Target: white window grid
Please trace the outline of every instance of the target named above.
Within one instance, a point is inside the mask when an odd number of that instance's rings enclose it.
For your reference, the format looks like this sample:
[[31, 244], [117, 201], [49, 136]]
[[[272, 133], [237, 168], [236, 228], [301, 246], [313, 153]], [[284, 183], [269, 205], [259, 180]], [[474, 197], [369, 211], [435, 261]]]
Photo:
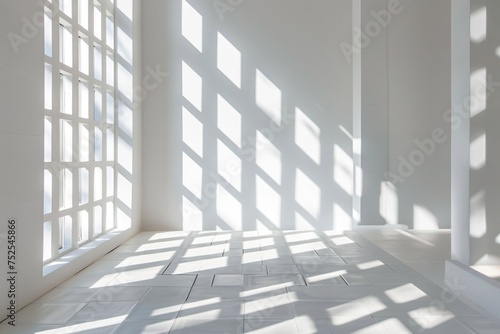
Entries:
[[116, 28], [114, 19], [115, 5], [114, 0], [48, 0], [45, 7], [45, 72], [44, 201], [44, 234], [43, 257], [44, 263], [52, 261], [96, 238], [116, 227], [116, 173], [115, 156], [117, 142], [116, 119]]

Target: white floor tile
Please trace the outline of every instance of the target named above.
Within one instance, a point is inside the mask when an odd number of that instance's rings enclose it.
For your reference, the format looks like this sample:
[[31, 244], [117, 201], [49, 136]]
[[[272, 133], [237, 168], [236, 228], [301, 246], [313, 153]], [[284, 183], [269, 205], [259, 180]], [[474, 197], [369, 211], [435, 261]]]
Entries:
[[82, 323], [114, 318], [121, 321], [125, 320], [125, 319], [137, 303], [138, 302], [90, 302], [84, 307], [70, 319], [70, 323]]
[[244, 333], [261, 334], [273, 334], [280, 333], [295, 334], [299, 334], [298, 328], [294, 319], [274, 319], [272, 320], [258, 319], [245, 320]]
[[149, 287], [139, 287], [117, 286], [113, 286], [109, 287], [100, 288], [97, 293], [92, 297], [92, 301], [103, 302], [134, 301], [139, 301], [145, 294], [149, 289]]
[[281, 285], [287, 287], [287, 286], [300, 285], [305, 285], [304, 279], [303, 279], [302, 275], [292, 274], [276, 274], [272, 275], [247, 275], [245, 278], [245, 286], [260, 286]]
[[53, 304], [62, 303], [85, 303], [90, 301], [93, 297], [100, 289], [79, 288], [71, 287], [57, 287], [50, 291], [33, 302], [34, 303], [55, 303]]
[[161, 320], [147, 320], [127, 321], [122, 324], [115, 334], [139, 334], [137, 333], [146, 334], [164, 334], [169, 332], [173, 325], [174, 320]]
[[23, 324], [41, 324], [45, 325], [60, 324], [64, 324], [79, 312], [79, 311], [87, 305], [84, 303], [76, 303], [54, 304], [48, 304], [39, 303], [35, 304], [30, 304], [17, 313], [16, 323]]
[[172, 334], [198, 334], [202, 333], [211, 334], [239, 334], [243, 333], [243, 320], [237, 319], [229, 319], [207, 320], [198, 320], [177, 318], [179, 319], [176, 319], [172, 328], [170, 332]]
[[149, 291], [146, 294], [141, 301], [144, 302], [162, 302], [168, 300], [178, 300], [185, 301], [190, 291], [190, 288], [182, 287], [151, 287]]
[[[458, 300], [441, 308], [442, 280], [444, 260], [449, 256], [449, 241], [440, 234], [417, 231], [389, 231], [348, 232], [344, 235], [334, 231], [273, 231], [229, 232], [206, 231], [196, 232], [143, 232], [23, 309], [18, 313], [16, 330], [0, 324], [0, 333], [79, 333], [106, 334], [119, 333], [207, 333], [228, 334], [248, 332], [253, 333], [384, 333], [481, 333], [488, 334], [499, 333], [500, 325]], [[368, 241], [363, 235], [369, 235], [377, 244]], [[428, 247], [428, 242], [437, 246]]]
[[219, 301], [215, 298], [210, 300], [190, 301], [184, 303], [178, 315], [178, 318], [200, 320], [234, 319], [243, 319], [243, 301]]
[[141, 320], [174, 320], [177, 316], [184, 302], [178, 299], [174, 299], [170, 300], [168, 299], [163, 301], [147, 302], [139, 302], [127, 317], [127, 320], [134, 320], [132, 321]]
[[213, 282], [213, 286], [232, 286], [230, 285], [237, 286], [243, 286], [244, 282], [244, 275], [215, 275], [214, 281]]

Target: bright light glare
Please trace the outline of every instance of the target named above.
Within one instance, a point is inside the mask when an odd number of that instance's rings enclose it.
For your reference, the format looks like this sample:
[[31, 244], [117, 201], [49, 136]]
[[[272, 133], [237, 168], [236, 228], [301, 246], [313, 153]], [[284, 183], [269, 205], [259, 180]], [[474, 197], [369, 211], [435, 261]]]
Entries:
[[482, 190], [471, 196], [470, 205], [470, 233], [471, 237], [479, 239], [485, 236], [487, 232], [487, 222], [485, 202], [485, 192], [486, 191]]
[[256, 164], [270, 177], [279, 185], [281, 185], [282, 172], [281, 153], [274, 144], [259, 131], [257, 131], [256, 142]]
[[262, 109], [270, 118], [273, 121], [281, 127], [281, 118], [282, 98], [282, 94], [280, 89], [269, 79], [261, 72], [258, 70], [256, 70], [256, 103], [258, 107]]
[[182, 166], [183, 186], [199, 199], [201, 199], [202, 195], [202, 180], [203, 172], [201, 167], [192, 159], [185, 153], [183, 153]]
[[236, 145], [241, 148], [241, 134], [242, 124], [241, 117], [240, 113], [225, 100], [222, 96], [218, 95], [217, 98], [217, 123], [218, 129], [222, 132]]
[[240, 158], [227, 146], [220, 140], [217, 140], [217, 169], [219, 174], [227, 181], [237, 190], [241, 193], [241, 180], [242, 162]]
[[389, 224], [398, 224], [398, 200], [397, 189], [392, 183], [384, 180], [381, 184], [381, 191], [379, 209], [380, 214], [385, 220]]
[[415, 204], [413, 207], [413, 217], [414, 229], [431, 230], [439, 228], [438, 222], [436, 216], [430, 212], [427, 208]]
[[188, 65], [184, 62], [182, 62], [182, 94], [198, 111], [202, 111], [202, 78]]
[[353, 160], [339, 145], [334, 145], [334, 166], [333, 177], [335, 182], [349, 195], [353, 195]]
[[222, 35], [218, 32], [217, 45], [217, 68], [232, 82], [239, 88], [241, 88], [241, 52], [231, 43]]
[[486, 110], [487, 106], [487, 71], [484, 67], [471, 73], [470, 80], [470, 95], [471, 93], [470, 111], [471, 117], [475, 117], [480, 113]]
[[352, 218], [339, 204], [335, 203], [334, 202], [333, 213], [333, 228], [335, 228], [335, 230], [351, 230], [352, 228]]
[[257, 209], [265, 216], [274, 224], [276, 228], [280, 228], [281, 216], [281, 196], [259, 176], [256, 176], [256, 201]]
[[242, 230], [242, 207], [241, 203], [224, 188], [220, 185], [218, 185], [217, 196], [216, 201], [217, 213], [220, 218], [228, 225], [230, 229], [238, 231], [238, 230]]
[[203, 229], [203, 214], [201, 210], [192, 202], [190, 200], [183, 196], [182, 206], [182, 210], [183, 230], [188, 231], [199, 231]]
[[391, 289], [386, 290], [384, 293], [391, 301], [397, 304], [402, 304], [418, 300], [418, 299], [428, 297], [425, 293], [414, 285], [410, 283]]
[[295, 128], [295, 144], [319, 166], [321, 162], [321, 146], [320, 137], [321, 133], [320, 129], [303, 111], [296, 107]]
[[203, 126], [201, 122], [193, 115], [189, 111], [183, 107], [182, 112], [182, 134], [183, 142], [196, 153], [199, 157], [203, 157]]
[[182, 35], [200, 52], [202, 52], [203, 40], [203, 18], [188, 2], [184, 0], [182, 3]]
[[487, 34], [487, 9], [485, 5], [472, 13], [471, 12], [470, 27], [470, 37], [473, 43], [480, 43], [486, 40]]
[[486, 149], [487, 145], [486, 140], [486, 133], [482, 133], [482, 134], [473, 140], [470, 145], [470, 168], [476, 170], [483, 168], [486, 164]]
[[298, 230], [305, 231], [310, 230], [314, 230], [315, 228], [309, 221], [300, 214], [296, 212], [295, 213], [295, 229]]
[[310, 214], [313, 218], [318, 219], [319, 217], [321, 205], [321, 191], [319, 187], [303, 172], [299, 168], [296, 171], [296, 179], [295, 198], [296, 202]]

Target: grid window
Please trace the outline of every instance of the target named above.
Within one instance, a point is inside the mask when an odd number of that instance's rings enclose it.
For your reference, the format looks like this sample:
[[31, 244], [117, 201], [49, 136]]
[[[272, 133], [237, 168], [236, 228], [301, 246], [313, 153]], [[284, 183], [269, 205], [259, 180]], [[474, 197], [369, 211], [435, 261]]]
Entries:
[[114, 14], [116, 5], [112, 0], [61, 0], [46, 4], [44, 12], [45, 93], [44, 98], [45, 113], [44, 130], [44, 194], [43, 261], [47, 263], [60, 257], [116, 227], [115, 201], [116, 177], [115, 155], [116, 149], [115, 109], [116, 103], [115, 83], [116, 79], [116, 31]]

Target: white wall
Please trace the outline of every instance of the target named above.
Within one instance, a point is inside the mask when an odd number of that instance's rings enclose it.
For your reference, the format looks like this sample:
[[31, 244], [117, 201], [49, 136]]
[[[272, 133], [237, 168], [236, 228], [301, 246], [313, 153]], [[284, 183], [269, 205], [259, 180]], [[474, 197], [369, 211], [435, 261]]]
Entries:
[[[0, 261], [2, 279], [0, 281], [0, 319], [4, 318], [8, 301], [5, 291], [6, 259], [6, 243], [5, 236], [8, 218], [17, 218], [17, 289], [16, 302], [18, 310], [97, 259], [137, 232], [140, 206], [135, 204], [124, 213], [131, 222], [131, 227], [128, 231], [93, 249], [58, 270], [43, 277], [42, 250], [43, 203], [43, 119], [44, 55], [43, 32], [40, 28], [30, 31], [22, 29], [26, 22], [34, 22], [33, 17], [43, 12], [37, 1], [23, 0], [7, 0], [2, 2], [0, 13], [0, 30], [4, 36], [10, 32], [25, 38], [17, 53], [7, 38], [1, 38], [0, 43], [0, 100], [2, 104], [0, 119], [0, 205]], [[119, 110], [119, 125], [132, 131], [135, 138], [140, 138], [140, 105], [135, 103], [129, 113], [123, 110]], [[133, 166], [134, 176], [130, 179], [136, 204], [140, 195], [137, 185], [140, 180], [140, 151], [136, 151], [135, 156], [127, 156], [128, 162]], [[140, 36], [137, 31], [128, 30], [134, 41], [134, 62], [140, 62]], [[140, 67], [132, 76], [137, 82], [129, 81], [130, 85], [140, 85]], [[140, 20], [140, 1], [135, 1], [132, 9]], [[138, 139], [132, 146], [141, 145]], [[118, 0], [121, 5], [125, 4], [126, 0]]]
[[[400, 14], [394, 16], [388, 28], [387, 42], [388, 48], [388, 149], [389, 177], [396, 186], [396, 195], [392, 200], [392, 212], [398, 217], [397, 222], [416, 229], [450, 228], [450, 123], [443, 118], [451, 107], [450, 86], [450, 0], [425, 0], [413, 1], [401, 0], [403, 8]], [[427, 143], [426, 150], [420, 149], [415, 140]], [[404, 160], [412, 165], [400, 162]]]
[[500, 141], [500, 25], [498, 19], [500, 12], [500, 5], [499, 1], [479, 0], [472, 0], [471, 5], [471, 89], [470, 152], [470, 189], [471, 203], [470, 208], [471, 264], [493, 264], [498, 265], [500, 261], [500, 225], [497, 220], [500, 215], [500, 207], [497, 202], [500, 197], [500, 183], [499, 172], [500, 154], [497, 146]]
[[[334, 1], [318, 0], [313, 3], [297, 0], [261, 0], [227, 2], [235, 7], [219, 16], [212, 1], [188, 1], [203, 19], [202, 53], [181, 32], [181, 1], [150, 0], [143, 3], [143, 71], [158, 67], [170, 73], [165, 82], [149, 92], [143, 104], [143, 228], [148, 229], [221, 229], [250, 230], [258, 228], [307, 229], [350, 228], [352, 204], [352, 70], [341, 52], [340, 43], [352, 41], [351, 1], [343, 0]], [[235, 52], [224, 64], [229, 64], [241, 55], [241, 67], [236, 66], [235, 75], [241, 73], [241, 89], [233, 83], [217, 68], [217, 40], [218, 32], [233, 45]], [[182, 65], [184, 61], [202, 80], [201, 112], [196, 105], [197, 84], [183, 73], [186, 86], [182, 92]], [[230, 116], [217, 117], [217, 97], [219, 93], [234, 109], [235, 123], [229, 124]], [[256, 160], [253, 151], [257, 129], [272, 137], [272, 146], [258, 146]], [[226, 152], [230, 155], [219, 172], [232, 175], [227, 182], [217, 178], [217, 161]], [[277, 131], [266, 111], [271, 115], [276, 110], [283, 118], [284, 128]], [[228, 169], [226, 162], [242, 162], [241, 174]], [[257, 70], [272, 82], [256, 84]], [[273, 105], [273, 92], [281, 92], [281, 98]], [[303, 112], [301, 118], [297, 117], [296, 107]], [[260, 107], [256, 100], [256, 94], [262, 97]], [[237, 139], [231, 140], [233, 131], [237, 131]], [[294, 119], [284, 117], [285, 113], [292, 115]], [[219, 193], [214, 196], [218, 184]]]

